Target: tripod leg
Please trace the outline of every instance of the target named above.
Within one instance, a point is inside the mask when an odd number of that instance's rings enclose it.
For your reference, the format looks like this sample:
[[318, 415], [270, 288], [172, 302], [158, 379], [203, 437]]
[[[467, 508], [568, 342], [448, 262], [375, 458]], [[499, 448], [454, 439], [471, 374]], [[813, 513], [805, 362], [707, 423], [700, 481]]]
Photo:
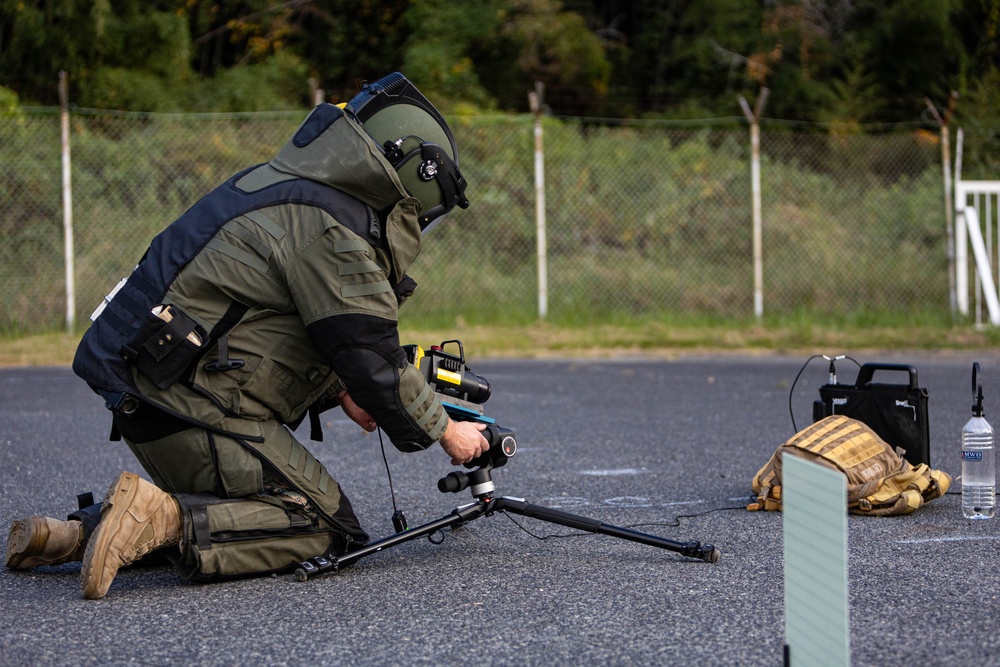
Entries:
[[699, 559], [711, 563], [717, 562], [720, 556], [719, 551], [711, 544], [703, 545], [698, 541], [680, 542], [604, 523], [598, 520], [585, 517], [554, 509], [532, 504], [520, 499], [502, 497], [494, 501], [491, 511], [504, 511], [537, 519], [580, 530], [607, 535], [643, 544], [673, 551], [687, 557]]
[[306, 581], [309, 577], [332, 571], [337, 571], [341, 568], [352, 564], [364, 557], [385, 549], [426, 535], [430, 535], [445, 528], [469, 521], [485, 514], [488, 506], [482, 499], [475, 503], [457, 508], [444, 517], [366, 545], [356, 550], [335, 558], [328, 558], [324, 556], [317, 556], [301, 563], [295, 574], [297, 580]]

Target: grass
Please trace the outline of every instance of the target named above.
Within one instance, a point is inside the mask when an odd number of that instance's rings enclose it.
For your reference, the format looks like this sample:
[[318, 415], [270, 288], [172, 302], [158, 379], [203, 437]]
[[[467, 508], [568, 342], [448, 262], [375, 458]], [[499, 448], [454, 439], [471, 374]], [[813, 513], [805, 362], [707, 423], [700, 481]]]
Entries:
[[[649, 356], [672, 357], [694, 354], [788, 354], [792, 355], [921, 351], [932, 352], [993, 350], [1000, 344], [1000, 330], [963, 325], [918, 324], [907, 326], [850, 325], [824, 326], [798, 321], [762, 325], [705, 323], [669, 324], [658, 322], [624, 325], [564, 326], [541, 323], [525, 326], [488, 326], [468, 325], [460, 320], [449, 328], [401, 328], [400, 336], [403, 343], [417, 343], [424, 347], [454, 339], [462, 340], [469, 363], [486, 358], [516, 358]], [[70, 366], [80, 336], [63, 333], [49, 333], [29, 336], [0, 338], [0, 367]]]

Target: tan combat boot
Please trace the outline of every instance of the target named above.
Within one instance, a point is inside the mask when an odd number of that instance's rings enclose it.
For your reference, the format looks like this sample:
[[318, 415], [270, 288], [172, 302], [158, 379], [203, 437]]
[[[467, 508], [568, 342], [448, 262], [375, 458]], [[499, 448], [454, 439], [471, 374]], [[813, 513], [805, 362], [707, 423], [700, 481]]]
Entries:
[[82, 522], [73, 520], [65, 521], [43, 516], [33, 516], [14, 521], [11, 525], [8, 537], [6, 555], [6, 567], [13, 570], [25, 570], [38, 566], [57, 565], [68, 562], [79, 561], [83, 558], [85, 543]]
[[133, 473], [122, 472], [108, 491], [103, 501], [100, 523], [88, 541], [81, 568], [81, 593], [84, 598], [99, 599], [105, 595], [119, 569], [155, 549], [178, 544], [182, 531], [179, 505], [173, 497]]

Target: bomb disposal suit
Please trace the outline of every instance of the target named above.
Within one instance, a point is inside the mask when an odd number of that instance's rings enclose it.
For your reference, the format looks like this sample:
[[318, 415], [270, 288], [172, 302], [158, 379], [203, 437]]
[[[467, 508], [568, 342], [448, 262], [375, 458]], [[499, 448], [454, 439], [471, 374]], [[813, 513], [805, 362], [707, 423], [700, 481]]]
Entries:
[[182, 508], [183, 536], [175, 560], [185, 576], [204, 580], [280, 571], [319, 553], [338, 555], [369, 540], [336, 480], [289, 432], [311, 413], [315, 430], [319, 411], [350, 398], [375, 421], [402, 452], [426, 449], [453, 425], [421, 373], [406, 361], [397, 333], [397, 309], [416, 285], [405, 273], [419, 251], [422, 233], [456, 205], [467, 206], [453, 138], [441, 116], [405, 77], [397, 73], [370, 84], [346, 106], [318, 105], [273, 160], [238, 173], [202, 199], [154, 239], [132, 275], [107, 298], [81, 342], [73, 366], [114, 412], [114, 425], [157, 486], [173, 494]]

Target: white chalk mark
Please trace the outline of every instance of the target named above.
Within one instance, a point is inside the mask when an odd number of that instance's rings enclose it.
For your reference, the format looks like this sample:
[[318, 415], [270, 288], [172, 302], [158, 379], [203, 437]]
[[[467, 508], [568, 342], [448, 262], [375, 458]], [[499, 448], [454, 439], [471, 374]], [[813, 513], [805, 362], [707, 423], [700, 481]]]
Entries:
[[1000, 536], [955, 536], [953, 537], [923, 538], [905, 540], [901, 540], [896, 543], [901, 544], [912, 544], [935, 543], [953, 542], [976, 541], [996, 541], [1000, 540]]

